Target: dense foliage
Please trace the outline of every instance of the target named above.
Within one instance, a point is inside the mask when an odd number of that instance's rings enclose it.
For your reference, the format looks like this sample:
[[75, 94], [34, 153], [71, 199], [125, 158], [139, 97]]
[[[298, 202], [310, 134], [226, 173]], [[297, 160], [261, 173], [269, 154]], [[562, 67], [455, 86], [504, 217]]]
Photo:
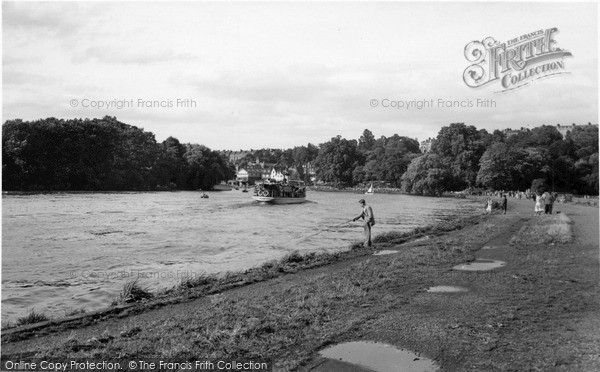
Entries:
[[573, 126], [564, 139], [555, 126], [544, 126], [516, 131], [495, 131], [491, 133], [458, 122], [443, 127], [433, 141], [429, 152], [422, 154], [417, 140], [397, 135], [377, 138], [367, 128], [358, 140], [349, 140], [339, 136], [317, 146], [310, 144], [289, 149], [268, 149], [240, 151], [234, 165], [229, 159], [231, 151], [216, 152], [202, 145], [182, 144], [172, 136], [160, 144], [156, 142], [153, 134], [120, 122], [112, 117], [89, 120], [61, 120], [52, 118], [30, 122], [18, 120], [7, 121], [3, 126], [3, 189], [8, 190], [115, 190], [208, 189], [221, 181], [235, 178], [235, 164], [241, 167], [258, 162], [285, 169], [294, 168], [298, 177], [307, 180], [313, 175], [317, 180], [340, 187], [364, 184], [374, 181], [414, 194], [437, 195], [449, 190], [462, 190], [468, 187], [502, 190], [546, 189], [581, 194], [598, 194], [598, 125]]
[[480, 187], [493, 190], [524, 190], [532, 188], [534, 179], [536, 189], [541, 185], [548, 189], [578, 194], [598, 194], [598, 125], [573, 126], [564, 139], [555, 126], [544, 126], [516, 131], [495, 131], [491, 133], [458, 122], [442, 128], [432, 143], [430, 151], [422, 155], [416, 140], [396, 135], [376, 139], [369, 130], [365, 130], [358, 142], [336, 137], [321, 145], [316, 162], [318, 179], [338, 185], [355, 185], [373, 180], [384, 182], [390, 186], [400, 188], [405, 192], [423, 195], [438, 195], [447, 190], [463, 190], [469, 187]]
[[230, 164], [217, 152], [200, 145], [182, 145], [176, 138], [170, 138], [162, 143], [157, 143], [153, 134], [136, 127], [119, 122], [116, 118], [107, 116], [101, 119], [84, 119], [62, 120], [51, 118], [29, 122], [18, 120], [7, 121], [2, 128], [3, 177], [2, 184], [4, 190], [83, 190], [91, 191], [185, 189], [210, 189], [218, 182], [233, 177], [234, 171]]
[[[492, 134], [461, 123], [455, 123], [441, 130], [432, 145], [432, 153], [439, 155], [444, 166], [441, 168], [450, 170], [451, 175], [439, 174], [444, 190], [460, 190], [466, 186], [497, 190], [525, 190], [529, 188], [541, 188], [578, 194], [598, 195], [598, 126], [590, 125], [572, 127], [564, 139], [556, 127], [546, 125], [529, 130], [523, 129], [508, 137], [502, 132], [496, 131]], [[440, 169], [439, 164], [431, 165], [425, 164], [425, 168]], [[413, 180], [412, 175], [405, 175], [406, 182]]]

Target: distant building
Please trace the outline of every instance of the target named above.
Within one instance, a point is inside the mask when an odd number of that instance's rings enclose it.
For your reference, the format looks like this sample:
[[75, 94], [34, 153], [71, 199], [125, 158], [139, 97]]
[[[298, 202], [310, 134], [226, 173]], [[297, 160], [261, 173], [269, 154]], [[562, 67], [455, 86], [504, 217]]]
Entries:
[[285, 177], [287, 172], [284, 169], [273, 167], [270, 174], [270, 178], [275, 180], [276, 181], [283, 181], [284, 177]]
[[257, 181], [262, 179], [263, 169], [260, 165], [254, 165], [250, 164], [247, 166], [239, 169], [236, 173], [236, 181], [240, 184], [253, 184]]
[[588, 126], [598, 126], [598, 124], [593, 124], [589, 123], [584, 125], [576, 125], [574, 122], [572, 125], [568, 126], [569, 125], [563, 126], [557, 123], [557, 129], [561, 134], [563, 137], [564, 138], [566, 137], [567, 133], [577, 127], [582, 127], [584, 128]]
[[504, 134], [505, 134], [506, 138], [508, 138], [517, 134], [521, 132], [526, 131], [526, 129], [522, 127], [521, 129], [515, 130], [508, 128], [503, 130]]
[[253, 153], [250, 151], [232, 151], [229, 155], [229, 160], [233, 163], [243, 158], [247, 155]]
[[431, 151], [431, 147], [434, 139], [430, 138], [429, 138], [426, 140], [421, 142], [419, 147], [420, 147], [421, 152], [424, 153]]

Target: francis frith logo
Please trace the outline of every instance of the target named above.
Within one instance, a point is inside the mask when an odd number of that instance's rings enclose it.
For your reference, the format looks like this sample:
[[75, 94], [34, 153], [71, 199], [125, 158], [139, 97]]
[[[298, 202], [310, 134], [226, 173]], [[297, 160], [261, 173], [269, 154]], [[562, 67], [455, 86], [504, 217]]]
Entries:
[[541, 29], [501, 43], [490, 36], [480, 41], [473, 41], [466, 45], [464, 52], [466, 59], [473, 63], [464, 70], [463, 79], [466, 85], [475, 88], [498, 81], [502, 88], [500, 92], [515, 89], [528, 84], [537, 79], [554, 75], [566, 73], [564, 58], [572, 55], [571, 53], [556, 46], [556, 42], [553, 37], [558, 33], [558, 28], [549, 28], [545, 30]]

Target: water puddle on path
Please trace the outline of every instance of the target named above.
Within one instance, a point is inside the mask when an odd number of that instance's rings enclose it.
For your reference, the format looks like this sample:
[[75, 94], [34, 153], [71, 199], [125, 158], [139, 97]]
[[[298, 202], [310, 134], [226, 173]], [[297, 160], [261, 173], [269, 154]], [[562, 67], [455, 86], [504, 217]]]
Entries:
[[468, 289], [463, 287], [455, 286], [433, 286], [435, 287], [430, 287], [427, 291], [427, 292], [434, 293], [453, 293], [468, 292]]
[[505, 245], [486, 245], [482, 247], [483, 250], [498, 249], [503, 248], [505, 249], [510, 248], [509, 246]]
[[477, 259], [474, 261], [469, 263], [463, 264], [458, 265], [453, 267], [454, 270], [473, 271], [483, 271], [492, 270], [506, 265], [506, 262], [498, 260], [482, 259]]
[[399, 253], [399, 251], [391, 250], [383, 250], [376, 252], [372, 255], [384, 255], [395, 254]]
[[398, 349], [390, 345], [380, 343], [363, 341], [351, 342], [336, 345], [319, 352], [324, 357], [339, 360], [361, 366], [376, 372], [418, 372], [437, 371], [440, 367], [429, 359], [417, 355], [409, 351]]

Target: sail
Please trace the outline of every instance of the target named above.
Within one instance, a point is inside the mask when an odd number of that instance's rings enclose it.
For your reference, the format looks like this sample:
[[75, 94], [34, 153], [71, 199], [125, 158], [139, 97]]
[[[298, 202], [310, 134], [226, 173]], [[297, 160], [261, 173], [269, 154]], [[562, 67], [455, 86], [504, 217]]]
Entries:
[[368, 190], [367, 190], [365, 194], [373, 194], [373, 183], [372, 181]]

